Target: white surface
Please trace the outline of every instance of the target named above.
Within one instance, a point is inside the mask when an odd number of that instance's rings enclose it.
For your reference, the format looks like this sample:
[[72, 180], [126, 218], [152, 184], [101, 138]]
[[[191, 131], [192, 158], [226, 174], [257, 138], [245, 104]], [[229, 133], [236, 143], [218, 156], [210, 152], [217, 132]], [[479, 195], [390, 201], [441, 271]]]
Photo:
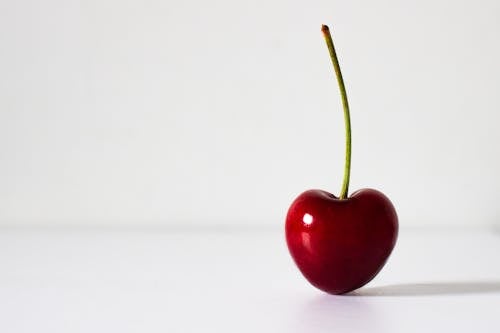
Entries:
[[289, 258], [281, 231], [243, 230], [196, 231], [138, 230], [118, 231], [93, 229], [57, 230], [1, 229], [0, 234], [0, 331], [12, 333], [25, 332], [248, 332], [471, 332], [496, 332], [500, 330], [500, 265], [497, 257], [500, 252], [500, 235], [484, 230], [465, 229], [456, 231], [402, 230], [394, 253], [384, 270], [372, 283], [350, 296], [330, 296], [317, 291], [301, 277]]
[[0, 2], [0, 224], [32, 225], [125, 224], [167, 224], [172, 221], [230, 224], [261, 224], [280, 225], [292, 198], [310, 187], [339, 192], [342, 174], [344, 143], [341, 104], [326, 47], [320, 32], [322, 22], [332, 26], [352, 108], [353, 134], [352, 188], [377, 187], [393, 200], [403, 221], [416, 224], [490, 224], [500, 221], [500, 205], [496, 205], [500, 186], [499, 168], [500, 76], [500, 2], [496, 0], [351, 1], [207, 0], [87, 0], [5, 0]]

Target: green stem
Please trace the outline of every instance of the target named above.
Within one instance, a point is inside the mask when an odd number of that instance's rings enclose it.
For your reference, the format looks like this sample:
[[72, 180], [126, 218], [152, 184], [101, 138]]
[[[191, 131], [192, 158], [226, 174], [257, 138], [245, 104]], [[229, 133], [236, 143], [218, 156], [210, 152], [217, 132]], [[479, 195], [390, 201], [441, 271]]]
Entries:
[[351, 162], [351, 130], [350, 115], [347, 95], [343, 79], [338, 60], [331, 35], [328, 26], [322, 24], [322, 30], [330, 55], [335, 72], [341, 96], [343, 106], [345, 127], [346, 143], [345, 159], [344, 176], [339, 199], [347, 199], [350, 176]]

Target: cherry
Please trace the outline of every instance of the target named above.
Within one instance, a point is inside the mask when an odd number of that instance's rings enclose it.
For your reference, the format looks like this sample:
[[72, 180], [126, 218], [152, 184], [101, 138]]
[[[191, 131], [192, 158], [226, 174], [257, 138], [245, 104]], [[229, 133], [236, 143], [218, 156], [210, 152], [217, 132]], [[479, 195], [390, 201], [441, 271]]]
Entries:
[[285, 225], [286, 239], [289, 251], [298, 268], [309, 282], [316, 287], [331, 294], [343, 294], [361, 287], [373, 279], [385, 264], [395, 245], [398, 232], [398, 219], [395, 209], [389, 199], [382, 193], [373, 189], [360, 189], [348, 197], [351, 157], [351, 129], [349, 108], [344, 83], [329, 28], [323, 24], [322, 29], [329, 51], [341, 93], [346, 131], [346, 153], [344, 179], [339, 197], [322, 190], [309, 190], [299, 195], [289, 208]]
[[387, 260], [396, 242], [398, 227], [396, 211], [387, 197], [380, 192], [372, 189], [363, 189], [356, 192], [347, 200], [340, 200], [330, 193], [320, 190], [310, 190], [303, 193], [293, 202], [288, 212], [286, 223], [286, 234], [289, 251], [302, 273], [311, 284], [324, 291], [334, 294], [340, 294], [348, 292], [363, 286], [375, 277]]

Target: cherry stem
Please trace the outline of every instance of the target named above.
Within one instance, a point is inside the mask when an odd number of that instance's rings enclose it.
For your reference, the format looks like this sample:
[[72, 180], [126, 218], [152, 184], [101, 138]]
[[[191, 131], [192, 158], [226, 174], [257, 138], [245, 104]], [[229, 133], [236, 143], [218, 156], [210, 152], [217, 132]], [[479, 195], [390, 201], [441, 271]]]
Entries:
[[342, 75], [332, 38], [328, 26], [322, 24], [322, 32], [329, 50], [330, 56], [335, 72], [341, 96], [343, 106], [345, 127], [346, 142], [345, 159], [344, 176], [339, 199], [347, 199], [350, 176], [351, 162], [351, 131], [350, 114], [347, 95]]

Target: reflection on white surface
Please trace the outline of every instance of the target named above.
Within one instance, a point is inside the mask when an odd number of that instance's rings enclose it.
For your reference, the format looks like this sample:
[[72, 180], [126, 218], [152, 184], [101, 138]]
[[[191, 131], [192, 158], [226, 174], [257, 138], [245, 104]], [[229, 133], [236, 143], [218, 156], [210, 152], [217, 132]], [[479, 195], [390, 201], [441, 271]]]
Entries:
[[340, 296], [336, 296], [325, 294], [320, 294], [303, 303], [301, 308], [297, 317], [298, 321], [295, 332], [385, 332], [389, 330], [384, 329], [384, 313], [378, 310], [371, 301], [358, 297], [357, 298]]
[[307, 213], [305, 213], [303, 217], [303, 220], [304, 224], [308, 225], [312, 224], [313, 220], [313, 219], [312, 215], [311, 215]]

